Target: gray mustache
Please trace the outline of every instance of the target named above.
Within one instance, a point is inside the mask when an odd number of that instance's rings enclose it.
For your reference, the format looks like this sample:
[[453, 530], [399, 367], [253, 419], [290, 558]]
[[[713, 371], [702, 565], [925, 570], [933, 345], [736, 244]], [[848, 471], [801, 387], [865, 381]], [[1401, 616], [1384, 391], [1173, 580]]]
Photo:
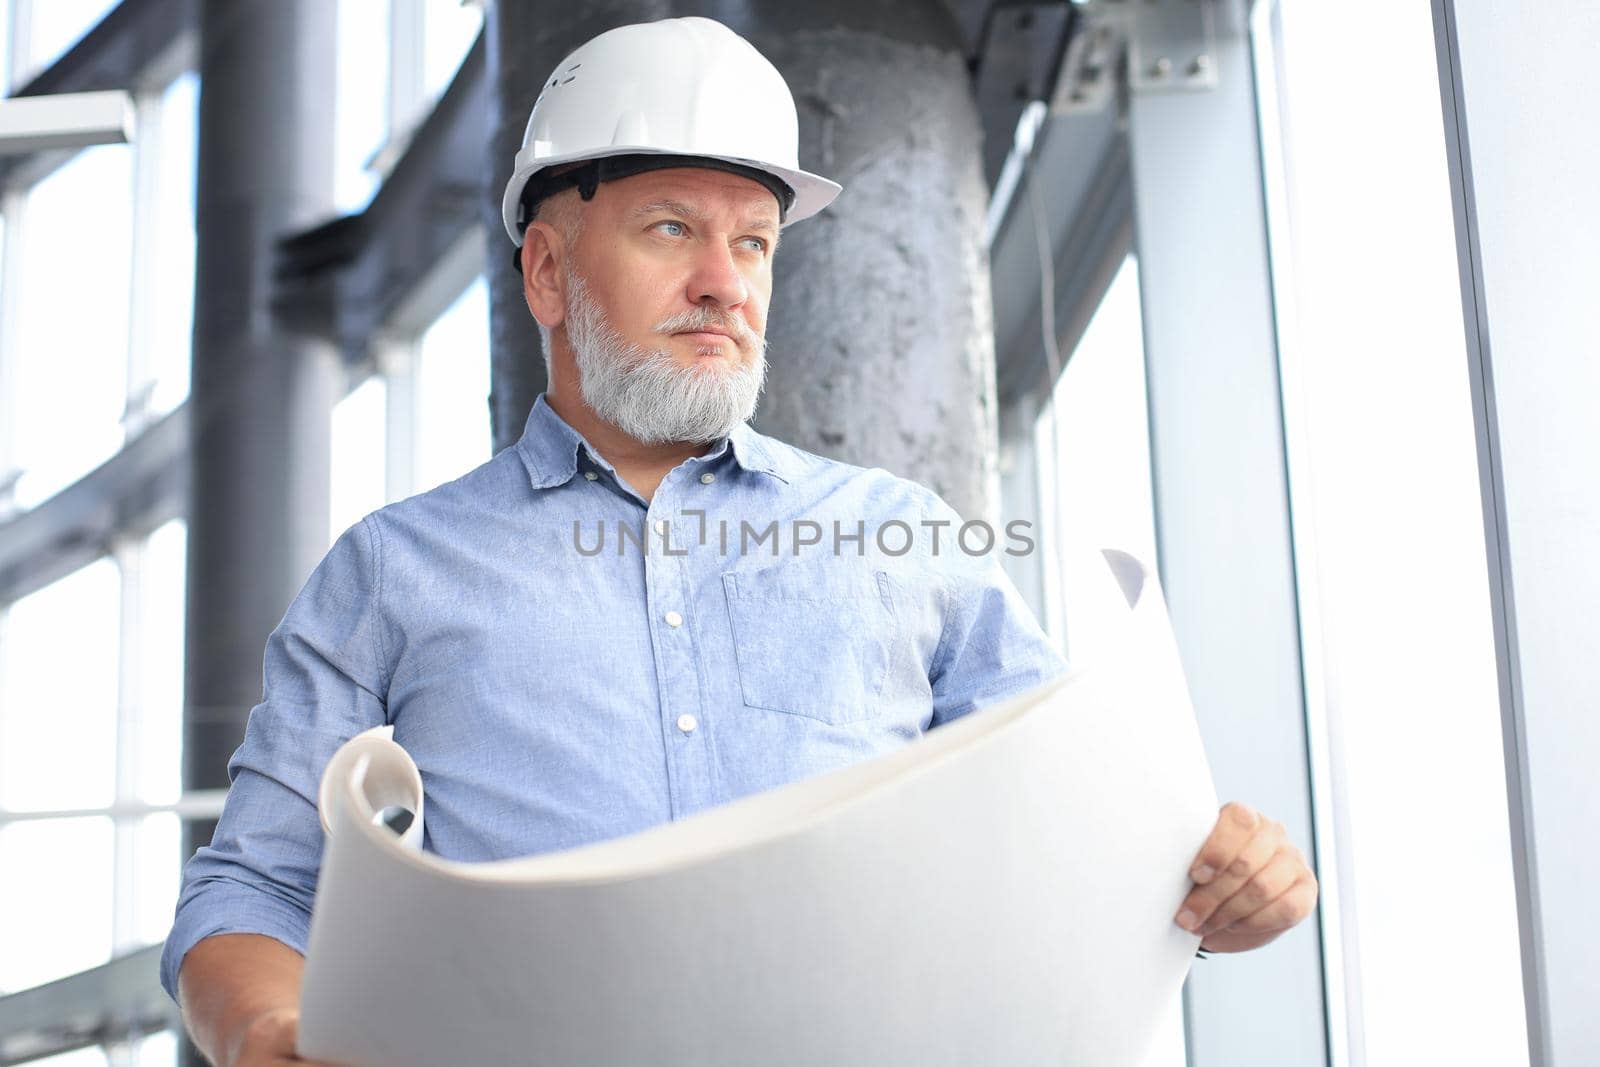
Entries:
[[668, 334], [714, 328], [729, 333], [741, 344], [764, 346], [764, 338], [760, 337], [744, 322], [719, 315], [705, 308], [672, 316], [655, 326], [657, 333]]

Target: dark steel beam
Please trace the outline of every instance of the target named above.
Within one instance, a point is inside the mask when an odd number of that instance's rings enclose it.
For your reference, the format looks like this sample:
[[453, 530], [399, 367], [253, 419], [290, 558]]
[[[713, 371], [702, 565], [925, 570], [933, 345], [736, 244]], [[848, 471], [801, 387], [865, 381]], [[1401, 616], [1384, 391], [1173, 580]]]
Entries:
[[1036, 137], [1033, 152], [990, 251], [994, 296], [998, 396], [1002, 410], [1026, 395], [1053, 388], [1041, 332], [1041, 270], [1038, 228], [1043, 227], [1055, 288], [1053, 296], [1057, 346], [1063, 360], [1068, 359], [1111, 280], [1131, 246], [1133, 226], [1131, 175], [1126, 137], [1116, 129], [1115, 116], [1108, 111], [1048, 119]]
[[[189, 425], [191, 475], [183, 783], [185, 790], [227, 787], [226, 761], [241, 741], [248, 712], [260, 697], [262, 652], [268, 635], [327, 546], [330, 413], [344, 380], [331, 345], [289, 331], [270, 309], [270, 269], [278, 240], [332, 211], [335, 9], [321, 0], [274, 0], [270, 3], [205, 0], [201, 12], [196, 291]], [[209, 839], [212, 824], [200, 821], [186, 827], [185, 856]]]
[[20, 1064], [94, 1045], [129, 1040], [178, 1026], [178, 1010], [156, 979], [161, 946], [157, 944], [120, 956], [100, 966], [0, 998], [0, 1065]]
[[291, 236], [281, 243], [274, 269], [274, 307], [294, 327], [334, 339], [351, 362], [364, 357], [376, 332], [468, 229], [480, 223], [479, 203], [486, 188], [484, 148], [487, 138], [486, 48], [482, 36], [467, 55], [450, 87], [422, 125], [366, 210]]
[[189, 436], [188, 408], [184, 405], [150, 427], [100, 467], [39, 506], [0, 524], [0, 604], [8, 603], [48, 585], [109, 552], [116, 537], [141, 535], [184, 513], [190, 474], [185, 460]]
[[1034, 100], [1049, 99], [1070, 37], [1080, 22], [1075, 6], [1062, 0], [1044, 0], [1040, 2], [999, 2], [987, 7], [980, 36], [970, 61], [977, 103], [984, 133], [983, 154], [985, 179], [993, 186], [1012, 146], [1014, 131], [1025, 107]]

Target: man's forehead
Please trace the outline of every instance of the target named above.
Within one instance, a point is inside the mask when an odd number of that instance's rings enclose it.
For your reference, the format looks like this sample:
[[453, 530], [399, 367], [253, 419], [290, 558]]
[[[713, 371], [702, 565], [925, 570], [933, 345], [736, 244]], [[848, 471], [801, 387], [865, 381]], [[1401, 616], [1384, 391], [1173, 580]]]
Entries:
[[692, 214], [707, 215], [730, 213], [739, 215], [744, 222], [763, 221], [776, 228], [780, 214], [776, 196], [759, 182], [739, 175], [712, 169], [677, 167], [646, 172], [607, 182], [617, 197], [618, 206], [626, 216], [664, 207]]

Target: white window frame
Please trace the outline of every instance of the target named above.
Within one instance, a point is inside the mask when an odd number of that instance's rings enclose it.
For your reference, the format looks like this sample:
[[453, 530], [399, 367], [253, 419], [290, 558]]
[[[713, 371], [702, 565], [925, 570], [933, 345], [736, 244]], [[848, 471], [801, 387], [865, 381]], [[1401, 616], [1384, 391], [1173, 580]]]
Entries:
[[[136, 947], [136, 836], [141, 819], [168, 812], [186, 821], [218, 818], [227, 790], [185, 791], [174, 803], [150, 804], [138, 796], [138, 699], [142, 685], [139, 634], [147, 571], [148, 539], [155, 526], [119, 528], [105, 540], [104, 551], [118, 569], [120, 599], [116, 772], [113, 800], [110, 806], [41, 811], [0, 811], [0, 827], [19, 822], [87, 816], [108, 817], [114, 822], [113, 958]], [[147, 428], [166, 421], [150, 408], [157, 352], [151, 301], [159, 221], [151, 218], [158, 181], [163, 96], [174, 81], [196, 66], [196, 36], [185, 33], [144, 69], [129, 90], [137, 133], [132, 164], [135, 202], [123, 451]], [[423, 333], [484, 273], [485, 236], [474, 229], [455, 243], [378, 332], [368, 359], [387, 385], [386, 495], [393, 500], [415, 491], [416, 365]], [[22, 269], [28, 190], [73, 157], [73, 149], [36, 153], [0, 191], [0, 468], [0, 536], [11, 513], [15, 454], [14, 419], [6, 417], [16, 406], [18, 278]], [[426, 0], [390, 0], [389, 141], [368, 165], [385, 177], [433, 105], [425, 86]], [[14, 0], [0, 17], [10, 18], [8, 88], [41, 73], [27, 65], [31, 0]], [[139, 1041], [117, 1039], [102, 1046], [114, 1067], [133, 1067]], [[0, 653], [5, 649], [8, 604], [0, 602]], [[49, 509], [54, 497], [34, 510]]]
[[[422, 336], [484, 272], [487, 248], [482, 230], [475, 226], [463, 234], [404, 299], [398, 309], [376, 330], [366, 361], [350, 377], [347, 394], [376, 374], [385, 386], [385, 501], [394, 502], [427, 487], [416, 485], [418, 425], [421, 417], [416, 383]], [[425, 85], [425, 25], [427, 0], [390, 0], [390, 71], [387, 113], [388, 137], [367, 166], [384, 176], [404, 151], [415, 129], [431, 111]]]
[[[145, 804], [138, 795], [137, 763], [140, 735], [141, 658], [139, 643], [148, 539], [153, 529], [129, 528], [117, 531], [105, 547], [119, 574], [119, 639], [115, 793], [110, 806], [40, 811], [0, 810], [0, 827], [27, 821], [94, 816], [113, 820], [112, 958], [138, 947], [137, 839], [142, 819], [169, 811], [183, 819], [214, 818], [220, 813], [225, 790], [194, 791], [169, 804]], [[161, 121], [164, 94], [176, 80], [194, 68], [196, 58], [193, 35], [175, 38], [140, 74], [125, 96], [130, 100], [137, 136], [129, 139], [133, 174], [133, 225], [128, 356], [125, 366], [124, 449], [159, 419], [150, 410], [155, 360], [152, 307], [158, 222], [154, 217], [163, 143]], [[38, 152], [16, 171], [0, 195], [0, 214], [4, 220], [4, 242], [0, 249], [0, 530], [15, 513], [16, 446], [13, 415], [21, 401], [17, 394], [19, 292], [27, 238], [27, 199], [33, 188], [70, 160], [81, 147]], [[31, 0], [15, 0], [10, 7], [9, 84], [40, 74], [26, 66]], [[112, 1067], [131, 1067], [136, 1062], [138, 1041], [115, 1041], [103, 1046]], [[0, 602], [0, 653], [4, 650], [9, 604]], [[83, 145], [107, 142], [104, 136], [92, 137], [80, 130]], [[50, 508], [53, 498], [37, 507]]]

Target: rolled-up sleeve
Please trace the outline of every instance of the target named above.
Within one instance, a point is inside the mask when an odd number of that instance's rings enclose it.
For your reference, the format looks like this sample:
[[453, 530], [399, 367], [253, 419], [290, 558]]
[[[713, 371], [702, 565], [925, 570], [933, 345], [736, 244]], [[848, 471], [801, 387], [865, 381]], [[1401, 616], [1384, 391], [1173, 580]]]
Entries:
[[199, 849], [185, 865], [174, 921], [161, 957], [160, 981], [176, 1000], [178, 971], [186, 954], [201, 939], [219, 933], [255, 933], [271, 936], [299, 952], [305, 951], [323, 841], [316, 801], [321, 774], [337, 747], [356, 733], [385, 723], [389, 640], [379, 607], [382, 581], [381, 541], [376, 519], [371, 516], [342, 535], [309, 579], [266, 644], [262, 701], [249, 713], [243, 742], [228, 761], [229, 793], [210, 845]]
[[929, 674], [933, 700], [932, 727], [1026, 691], [1067, 672], [1068, 663], [1045, 632], [1003, 568], [998, 554], [1006, 545], [1001, 531], [997, 531], [992, 552], [968, 556], [954, 536], [965, 520], [939, 496], [930, 494], [925, 510], [924, 520], [949, 522], [951, 547], [936, 562], [943, 588], [943, 628]]

